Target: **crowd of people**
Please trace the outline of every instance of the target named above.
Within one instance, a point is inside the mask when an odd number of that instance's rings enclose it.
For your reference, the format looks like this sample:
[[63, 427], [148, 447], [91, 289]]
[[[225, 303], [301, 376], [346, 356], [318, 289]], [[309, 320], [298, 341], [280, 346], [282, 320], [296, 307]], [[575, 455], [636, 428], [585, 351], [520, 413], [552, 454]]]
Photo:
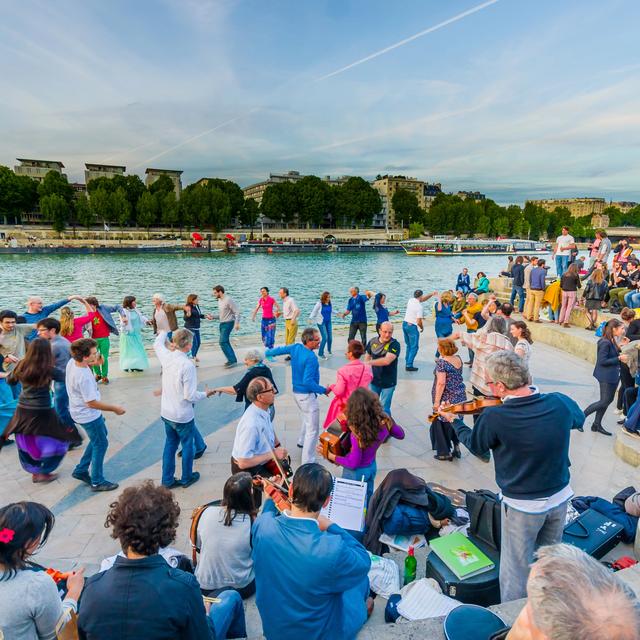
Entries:
[[[55, 638], [55, 628], [77, 617], [80, 638], [244, 638], [246, 630], [242, 600], [255, 595], [266, 638], [354, 638], [374, 608], [367, 578], [372, 562], [359, 533], [344, 530], [320, 513], [332, 497], [333, 475], [317, 458], [324, 457], [345, 478], [366, 482], [365, 506], [375, 500], [378, 451], [391, 439], [404, 439], [405, 429], [394, 419], [393, 402], [402, 354], [407, 374], [415, 372], [426, 301], [432, 300], [436, 334], [429, 434], [436, 461], [451, 462], [462, 459], [462, 447], [486, 462], [492, 459], [501, 498], [500, 590], [502, 601], [531, 598], [507, 638], [583, 637], [576, 634], [552, 635], [567, 622], [546, 598], [559, 566], [578, 567], [591, 582], [567, 583], [565, 597], [583, 617], [582, 625], [608, 629], [605, 638], [638, 638], [638, 608], [633, 593], [612, 575], [602, 576], [585, 555], [559, 545], [571, 497], [569, 440], [594, 413], [593, 432], [610, 435], [601, 422], [618, 389], [620, 415], [634, 405], [636, 363], [623, 350], [640, 335], [640, 323], [630, 309], [607, 322], [597, 347], [596, 378], [600, 385], [600, 400], [583, 409], [565, 393], [540, 393], [529, 372], [533, 341], [526, 320], [536, 322], [549, 287], [545, 259], [516, 257], [505, 271], [513, 280], [511, 302], [497, 300], [483, 271], [472, 284], [465, 268], [451, 290], [427, 292], [417, 288], [408, 300], [402, 326], [404, 348], [395, 336], [385, 293], [352, 287], [344, 310], [334, 310], [330, 291], [321, 292], [298, 339], [301, 310], [287, 287], [279, 288], [277, 302], [263, 286], [251, 317], [261, 316], [260, 329], [264, 351], [252, 347], [243, 358], [246, 369], [234, 385], [198, 390], [198, 370], [201, 322], [218, 319], [226, 369], [239, 364], [229, 336], [240, 327], [240, 309], [221, 284], [213, 288], [219, 313], [204, 313], [197, 294], [190, 294], [184, 304], [174, 304], [155, 293], [150, 317], [141, 314], [132, 295], [117, 305], [103, 305], [94, 297], [73, 296], [47, 306], [37, 297], [29, 298], [26, 312], [0, 311], [0, 447], [15, 442], [21, 466], [39, 483], [50, 483], [69, 448], [86, 447], [71, 476], [98, 493], [119, 488], [103, 474], [109, 436], [104, 413], [124, 414], [127, 408], [102, 401], [99, 385], [109, 384], [110, 336], [119, 336], [120, 367], [136, 373], [149, 368], [141, 332], [146, 325], [154, 328], [153, 349], [161, 365], [160, 412], [165, 432], [161, 478], [127, 487], [111, 505], [105, 522], [122, 551], [104, 562], [100, 572], [85, 580], [82, 569], [67, 575], [65, 598], [61, 600], [52, 580], [29, 559], [50, 537], [55, 518], [46, 506], [20, 501], [0, 508], [0, 626], [5, 638]], [[194, 404], [224, 393], [245, 404], [230, 451], [230, 473], [221, 500], [202, 507], [192, 523], [193, 559], [173, 549], [180, 509], [173, 491], [185, 490], [201, 479], [195, 463], [208, 448], [196, 424]], [[575, 243], [565, 228], [553, 249], [561, 298], [558, 322], [568, 321], [583, 281], [592, 290], [606, 272], [611, 242], [599, 231], [586, 275], [571, 258]], [[273, 501], [264, 478], [284, 485], [292, 457], [275, 430], [278, 392], [270, 364], [280, 356], [290, 363], [292, 392], [300, 417], [300, 463], [282, 496], [286, 509]], [[332, 318], [350, 317], [344, 362], [332, 383], [321, 381], [320, 360], [333, 356]], [[457, 407], [468, 399], [464, 365], [473, 397], [495, 404], [474, 415], [472, 428], [462, 420]], [[347, 435], [347, 453], [328, 453], [318, 441], [322, 429], [336, 428]], [[284, 318], [284, 344], [276, 346], [278, 319]], [[321, 417], [319, 395], [332, 396], [327, 413]], [[624, 273], [639, 271], [629, 250]], [[375, 335], [369, 336], [368, 307], [375, 313]], [[633, 300], [634, 291], [616, 292], [613, 300]], [[589, 598], [600, 597], [611, 606], [589, 607]], [[86, 313], [76, 317], [68, 303], [83, 304]], [[513, 318], [515, 297], [524, 320]], [[610, 272], [625, 255], [624, 244]], [[463, 345], [469, 354], [464, 362], [459, 351]], [[49, 317], [60, 308], [60, 319]]]

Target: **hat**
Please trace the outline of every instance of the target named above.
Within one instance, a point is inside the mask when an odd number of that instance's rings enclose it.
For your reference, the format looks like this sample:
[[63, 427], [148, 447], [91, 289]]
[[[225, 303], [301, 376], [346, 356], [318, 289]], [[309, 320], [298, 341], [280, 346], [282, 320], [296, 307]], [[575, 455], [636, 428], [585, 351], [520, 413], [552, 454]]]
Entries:
[[640, 517], [640, 492], [636, 492], [628, 497], [625, 501], [624, 506], [625, 512], [632, 516]]
[[504, 631], [508, 629], [502, 619], [490, 610], [477, 605], [463, 604], [450, 611], [444, 621], [443, 629], [446, 640], [488, 640], [494, 637], [497, 632]]

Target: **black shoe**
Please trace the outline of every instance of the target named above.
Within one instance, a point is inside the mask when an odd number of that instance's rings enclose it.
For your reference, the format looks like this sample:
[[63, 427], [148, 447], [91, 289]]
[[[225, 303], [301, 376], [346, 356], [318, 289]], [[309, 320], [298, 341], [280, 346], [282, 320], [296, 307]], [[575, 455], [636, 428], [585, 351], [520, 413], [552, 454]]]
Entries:
[[226, 368], [232, 368], [237, 366], [237, 362], [226, 362], [223, 366]]
[[200, 473], [198, 472], [193, 472], [192, 476], [191, 477], [188, 481], [184, 482], [180, 482], [180, 486], [183, 488], [186, 488], [196, 483], [200, 478]]
[[15, 440], [11, 439], [8, 439], [4, 441], [2, 446], [8, 446], [14, 444], [15, 444]]
[[71, 473], [72, 477], [85, 483], [89, 485], [91, 485], [91, 480], [90, 476], [88, 472], [77, 472], [75, 471]]
[[418, 371], [418, 368], [412, 366], [410, 367], [406, 367], [405, 370], [409, 372], [413, 372]]
[[105, 481], [96, 485], [92, 484], [90, 489], [94, 492], [102, 492], [113, 491], [119, 487], [118, 483], [114, 483], [107, 481]]
[[83, 440], [79, 440], [71, 443], [68, 448], [69, 451], [74, 450], [80, 448], [83, 444]]
[[625, 423], [626, 419], [624, 416], [623, 418], [617, 421], [618, 426], [619, 425], [623, 425]]
[[[194, 459], [200, 459], [204, 454], [207, 448], [206, 444], [205, 447], [200, 451], [195, 453], [194, 455]], [[182, 457], [182, 450], [181, 450], [177, 453], [178, 457]]]
[[162, 485], [165, 486], [167, 488], [172, 489], [183, 486], [182, 485], [180, 481], [179, 481], [174, 477], [173, 481], [168, 485]]
[[591, 430], [593, 432], [599, 433], [603, 435], [610, 436], [612, 436], [612, 433], [606, 430], [601, 426], [598, 426], [592, 425]]
[[291, 360], [291, 356], [286, 356], [285, 359], [285, 361], [289, 361]]
[[460, 459], [461, 457], [461, 452], [459, 448], [458, 447], [454, 447], [452, 454], [454, 458]]

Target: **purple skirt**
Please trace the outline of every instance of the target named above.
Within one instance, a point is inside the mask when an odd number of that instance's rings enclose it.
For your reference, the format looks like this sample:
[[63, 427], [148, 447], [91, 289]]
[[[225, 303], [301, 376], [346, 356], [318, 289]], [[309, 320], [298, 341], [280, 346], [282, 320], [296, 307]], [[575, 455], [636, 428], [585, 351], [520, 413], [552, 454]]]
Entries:
[[28, 435], [17, 433], [15, 437], [18, 450], [19, 461], [24, 470], [32, 474], [47, 474], [51, 473], [58, 468], [66, 453], [70, 443], [46, 436]]

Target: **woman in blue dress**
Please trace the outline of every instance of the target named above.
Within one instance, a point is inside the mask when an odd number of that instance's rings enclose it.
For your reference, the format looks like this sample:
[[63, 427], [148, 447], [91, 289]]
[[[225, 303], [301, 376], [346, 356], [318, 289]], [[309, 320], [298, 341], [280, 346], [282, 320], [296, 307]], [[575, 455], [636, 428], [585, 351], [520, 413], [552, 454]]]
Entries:
[[389, 311], [385, 305], [386, 303], [386, 294], [379, 292], [374, 296], [373, 308], [376, 314], [376, 332], [379, 333], [380, 325], [384, 322], [388, 321], [390, 316], [393, 316], [399, 314], [399, 310]]
[[140, 372], [146, 370], [149, 365], [142, 337], [142, 327], [149, 323], [148, 319], [140, 313], [136, 306], [136, 298], [133, 296], [126, 296], [123, 301], [122, 305], [123, 309], [121, 316], [120, 347], [120, 354], [119, 358], [120, 368], [124, 371], [129, 371]]
[[310, 316], [310, 322], [317, 325], [321, 335], [321, 342], [318, 352], [318, 356], [326, 361], [325, 348], [328, 355], [332, 355], [332, 318], [333, 312], [330, 292], [324, 291], [321, 295], [319, 301], [315, 304]]

